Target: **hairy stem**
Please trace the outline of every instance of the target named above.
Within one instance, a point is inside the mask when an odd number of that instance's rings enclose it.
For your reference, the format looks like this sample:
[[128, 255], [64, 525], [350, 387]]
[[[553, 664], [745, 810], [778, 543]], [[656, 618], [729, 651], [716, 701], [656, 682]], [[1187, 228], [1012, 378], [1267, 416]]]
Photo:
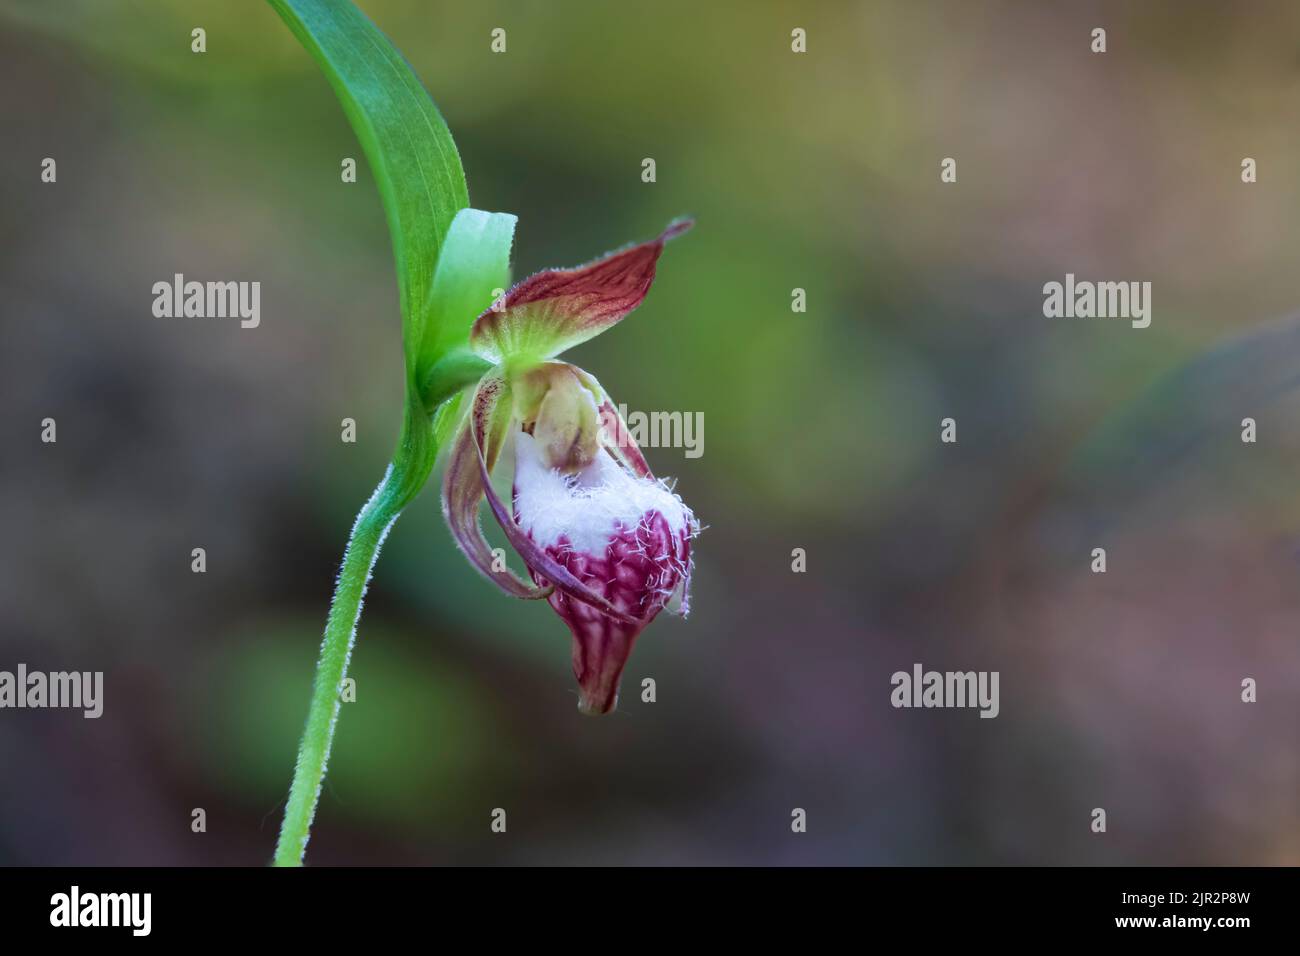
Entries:
[[429, 417], [423, 411], [413, 389], [408, 389], [407, 407], [398, 447], [385, 477], [358, 514], [346, 549], [326, 623], [308, 714], [274, 860], [276, 867], [301, 865], [327, 765], [340, 704], [340, 691], [347, 671], [366, 588], [384, 539], [405, 505], [411, 501], [427, 481], [435, 462], [438, 448]]
[[346, 548], [328, 617], [320, 652], [308, 714], [274, 860], [276, 866], [301, 866], [330, 752], [339, 707], [342, 682], [346, 676], [366, 588], [384, 539], [400, 512], [399, 482], [391, 469], [359, 513]]

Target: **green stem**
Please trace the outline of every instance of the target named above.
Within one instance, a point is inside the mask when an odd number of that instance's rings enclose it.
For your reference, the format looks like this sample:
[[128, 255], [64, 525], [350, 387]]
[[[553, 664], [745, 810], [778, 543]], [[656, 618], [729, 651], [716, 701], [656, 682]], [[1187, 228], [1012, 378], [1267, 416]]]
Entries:
[[401, 510], [394, 505], [392, 470], [359, 513], [344, 555], [326, 625], [311, 700], [274, 861], [276, 866], [301, 866], [331, 747], [334, 727], [340, 705], [340, 693], [349, 662], [366, 587], [384, 538]]
[[386, 476], [358, 514], [344, 556], [326, 623], [309, 709], [274, 859], [275, 866], [301, 866], [330, 753], [343, 681], [347, 672], [367, 584], [385, 538], [401, 511], [426, 482], [436, 457], [436, 446], [428, 417], [409, 404], [397, 452]]

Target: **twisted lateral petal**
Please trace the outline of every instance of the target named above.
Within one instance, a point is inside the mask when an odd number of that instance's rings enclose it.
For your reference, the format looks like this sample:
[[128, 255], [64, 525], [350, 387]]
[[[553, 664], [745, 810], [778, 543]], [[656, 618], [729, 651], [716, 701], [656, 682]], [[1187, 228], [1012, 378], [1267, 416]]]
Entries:
[[575, 600], [594, 608], [623, 624], [639, 629], [644, 626], [644, 622], [619, 610], [604, 597], [587, 586], [537, 544], [518, 524], [491, 487], [485, 461], [480, 454], [480, 480], [490, 507], [511, 544], [533, 572], [547, 580], [557, 589]]
[[479, 449], [486, 446], [488, 459], [495, 463], [510, 424], [508, 393], [504, 380], [496, 374], [490, 374], [481, 381], [475, 392], [469, 413], [457, 434], [444, 479], [442, 499], [444, 517], [458, 546], [474, 567], [506, 593], [519, 598], [538, 599], [547, 597], [554, 588], [535, 587], [517, 577], [508, 568], [494, 569], [494, 557], [482, 532], [478, 516], [479, 506], [484, 496], [486, 477], [484, 453]]
[[475, 321], [469, 340], [475, 352], [496, 364], [512, 356], [525, 356], [534, 360], [548, 358], [589, 339], [618, 322], [643, 301], [654, 278], [657, 261], [666, 242], [688, 230], [693, 223], [689, 219], [674, 222], [654, 240], [642, 243], [573, 269], [542, 270], [519, 283]]

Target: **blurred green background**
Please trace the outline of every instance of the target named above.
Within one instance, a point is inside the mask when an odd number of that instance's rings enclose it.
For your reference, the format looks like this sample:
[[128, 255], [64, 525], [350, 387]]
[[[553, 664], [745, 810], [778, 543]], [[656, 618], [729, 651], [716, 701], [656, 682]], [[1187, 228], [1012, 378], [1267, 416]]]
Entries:
[[[372, 583], [353, 664], [358, 700], [345, 706], [308, 858], [317, 863], [1300, 863], [1300, 530], [1296, 378], [1300, 188], [1300, 10], [1294, 3], [685, 3], [430, 3], [366, 0], [360, 4], [412, 62], [456, 135], [475, 207], [518, 214], [515, 275], [584, 261], [690, 214], [698, 228], [668, 249], [647, 304], [615, 330], [571, 353], [631, 410], [702, 412], [705, 453], [646, 450], [703, 520], [690, 621], [660, 620], [638, 642], [617, 714], [597, 722], [578, 717], [565, 627], [543, 606], [507, 601], [464, 564], [443, 526], [432, 484], [393, 530]], [[402, 366], [394, 273], [382, 211], [356, 142], [325, 80], [267, 5], [253, 0], [0, 2], [0, 311], [3, 410], [0, 668], [105, 670], [105, 714], [0, 711], [0, 862], [11, 864], [259, 864], [271, 857], [331, 587], [351, 519], [382, 474], [400, 423]], [[918, 661], [931, 668], [1000, 670], [1002, 715], [891, 709], [889, 675]], [[1067, 274], [1153, 283], [1154, 323], [1044, 319], [1041, 287]], [[151, 284], [185, 277], [262, 282], [262, 321], [153, 318]], [[939, 443], [939, 419], [958, 420], [958, 444]], [[1260, 442], [1240, 443], [1241, 417], [1258, 419]], [[1108, 28], [1108, 53], [1089, 52], [1092, 27]], [[939, 183], [941, 158], [957, 158], [958, 183]], [[1259, 680], [1259, 703], [1240, 703], [1240, 680]], [[1090, 833], [1091, 808], [1108, 809], [1107, 835]], [[1088, 573], [1096, 546], [1108, 548], [1108, 574]], [[808, 810], [808, 833], [790, 833], [791, 808]], [[358, 158], [359, 182], [340, 182], [342, 158]], [[58, 444], [38, 441], [45, 416], [58, 420]], [[190, 573], [191, 548], [207, 549], [207, 574]], [[1242, 157], [1258, 160], [1259, 182], [1240, 182]], [[489, 832], [494, 807], [508, 810], [508, 834]], [[357, 444], [339, 441], [341, 418], [357, 419]], [[646, 675], [658, 681], [654, 705], [634, 693]], [[790, 52], [792, 28], [808, 30], [808, 53]], [[39, 182], [45, 156], [57, 158], [57, 184]], [[189, 51], [193, 27], [207, 30], [207, 54]], [[791, 573], [791, 549], [807, 549], [808, 572]], [[489, 52], [493, 28], [507, 29], [507, 53]], [[791, 312], [791, 289], [807, 290], [807, 313]], [[190, 832], [194, 807], [207, 810], [207, 833]], [[656, 159], [657, 183], [641, 182], [642, 158]]]

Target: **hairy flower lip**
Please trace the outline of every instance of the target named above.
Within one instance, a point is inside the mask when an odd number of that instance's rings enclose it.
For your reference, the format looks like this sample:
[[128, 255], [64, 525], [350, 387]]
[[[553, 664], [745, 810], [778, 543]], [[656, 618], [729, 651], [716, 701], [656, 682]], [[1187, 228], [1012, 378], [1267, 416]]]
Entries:
[[543, 577], [554, 587], [568, 596], [591, 606], [626, 625], [642, 626], [646, 623], [615, 608], [609, 601], [592, 591], [537, 545], [520, 527], [493, 489], [482, 444], [483, 422], [476, 407], [471, 427], [478, 453], [481, 481], [488, 504], [511, 544], [530, 569]]
[[514, 517], [533, 541], [557, 561], [620, 607], [638, 610], [637, 624], [628, 625], [556, 591], [547, 601], [572, 631], [572, 665], [579, 688], [579, 710], [588, 715], [606, 714], [615, 707], [621, 677], [640, 632], [681, 592], [684, 598], [690, 564], [690, 542], [698, 526], [691, 511], [670, 489], [653, 477], [636, 474], [606, 448], [582, 474], [568, 476], [549, 465], [546, 447], [523, 431], [515, 433]]
[[[444, 481], [442, 510], [457, 543], [474, 567], [509, 595], [532, 600], [548, 598], [557, 589], [575, 600], [588, 605], [626, 626], [642, 629], [653, 617], [642, 618], [623, 612], [588, 587], [529, 538], [497, 494], [490, 480], [491, 469], [516, 421], [511, 413], [510, 388], [507, 379], [495, 370], [482, 378], [471, 400], [471, 407], [456, 439]], [[639, 449], [626, 431], [617, 411], [601, 390], [602, 449], [632, 473], [643, 479], [656, 480]], [[478, 505], [484, 498], [510, 543], [533, 573], [547, 583], [531, 586], [497, 564], [478, 524]], [[683, 579], [689, 587], [689, 566]]]

